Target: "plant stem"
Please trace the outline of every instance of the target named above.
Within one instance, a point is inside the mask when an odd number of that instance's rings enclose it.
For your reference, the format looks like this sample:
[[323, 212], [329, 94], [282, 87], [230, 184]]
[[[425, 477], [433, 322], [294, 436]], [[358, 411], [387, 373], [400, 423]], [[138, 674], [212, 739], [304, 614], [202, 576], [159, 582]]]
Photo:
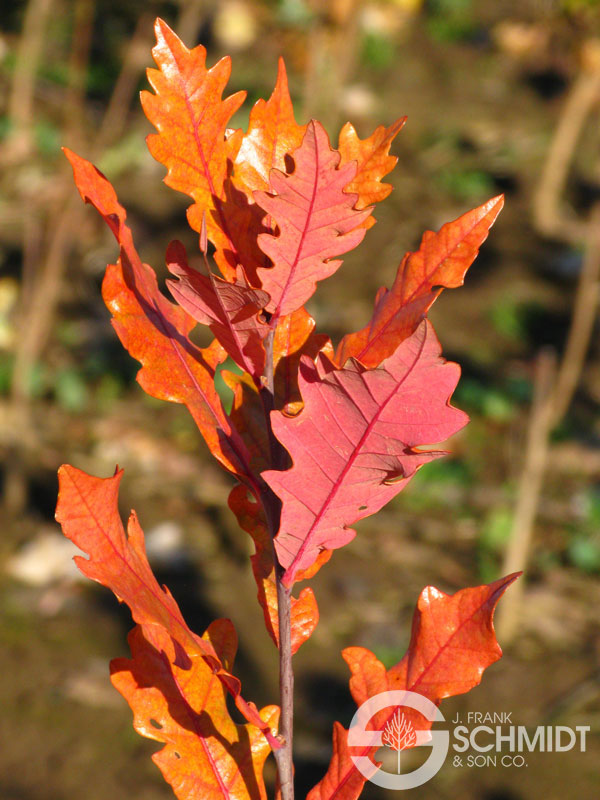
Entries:
[[[284, 571], [277, 559], [275, 548], [273, 547], [278, 606], [279, 652], [279, 680], [281, 712], [279, 730], [279, 737], [282, 742], [282, 747], [274, 753], [277, 766], [282, 800], [294, 800], [293, 767], [293, 723], [294, 679], [292, 665], [291, 620], [291, 589], [286, 588], [282, 582]], [[274, 407], [274, 373], [273, 350], [274, 328], [265, 339], [265, 349], [266, 353], [264, 379], [261, 394], [269, 436], [272, 468], [281, 469], [285, 462], [285, 452], [273, 433], [270, 422], [270, 413]], [[263, 501], [272, 542], [278, 531], [281, 513], [281, 502], [267, 485], [263, 491]]]

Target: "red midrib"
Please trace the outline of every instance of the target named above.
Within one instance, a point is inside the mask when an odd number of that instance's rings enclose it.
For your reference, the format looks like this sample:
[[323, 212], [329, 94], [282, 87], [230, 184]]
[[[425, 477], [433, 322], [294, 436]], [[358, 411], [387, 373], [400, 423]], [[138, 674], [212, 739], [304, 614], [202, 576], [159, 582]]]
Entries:
[[289, 273], [276, 308], [273, 314], [274, 321], [279, 317], [282, 304], [290, 285], [297, 267], [302, 249], [307, 233], [314, 207], [318, 185], [319, 171], [319, 154], [316, 133], [313, 125], [312, 131], [315, 144], [315, 177], [311, 197], [307, 211], [305, 223], [299, 242], [295, 257], [290, 267]]

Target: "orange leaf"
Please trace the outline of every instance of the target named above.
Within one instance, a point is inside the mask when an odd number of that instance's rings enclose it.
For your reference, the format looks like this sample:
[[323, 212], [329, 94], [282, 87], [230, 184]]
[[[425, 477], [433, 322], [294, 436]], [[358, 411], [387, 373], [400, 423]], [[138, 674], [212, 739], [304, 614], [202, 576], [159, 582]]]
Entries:
[[330, 346], [330, 340], [325, 334], [315, 334], [315, 320], [303, 307], [290, 314], [279, 318], [274, 335], [273, 350], [275, 389], [275, 408], [289, 414], [295, 414], [301, 409], [302, 403], [298, 386], [298, 371], [300, 359], [304, 354], [314, 360], [319, 353]]
[[[247, 488], [239, 484], [230, 492], [229, 505], [236, 517], [241, 528], [250, 534], [255, 544], [255, 553], [251, 558], [252, 569], [258, 588], [258, 598], [263, 610], [267, 630], [277, 647], [279, 640], [278, 605], [272, 544], [267, 530], [262, 507], [248, 496]], [[304, 588], [300, 593], [298, 598], [291, 597], [291, 623], [292, 653], [296, 652], [302, 643], [308, 639], [316, 627], [319, 619], [318, 607], [312, 589]]]
[[[405, 124], [406, 116], [397, 120], [390, 127], [378, 126], [370, 137], [364, 140], [360, 139], [351, 123], [346, 123], [340, 131], [338, 149], [341, 155], [341, 164], [343, 165], [352, 161], [357, 161], [357, 174], [351, 183], [347, 186], [346, 191], [358, 194], [356, 208], [361, 209], [385, 199], [392, 190], [392, 185], [380, 182], [384, 176], [392, 171], [397, 162], [397, 157], [389, 155], [390, 146], [395, 137]], [[370, 228], [377, 221], [370, 215], [361, 225], [366, 228]]]
[[[502, 652], [496, 639], [493, 624], [493, 614], [500, 597], [520, 573], [515, 573], [490, 584], [461, 590], [450, 596], [430, 585], [420, 595], [413, 619], [411, 638], [407, 652], [399, 663], [387, 671], [373, 653], [362, 647], [347, 647], [342, 654], [351, 669], [350, 690], [357, 705], [382, 692], [397, 690], [408, 690], [422, 695], [437, 705], [444, 698], [467, 692], [480, 683], [483, 671], [502, 656]], [[348, 748], [346, 731], [337, 724], [334, 733], [334, 753], [327, 775], [309, 793], [307, 800], [328, 800], [333, 797], [354, 800], [358, 797], [365, 781], [352, 762], [350, 754], [373, 757], [378, 747]], [[398, 709], [392, 707], [379, 712], [373, 717], [374, 729], [384, 730]], [[406, 707], [407, 718], [415, 720], [414, 729], [419, 730], [429, 729], [432, 725], [413, 709]]]
[[499, 195], [442, 227], [438, 233], [427, 231], [423, 236], [419, 250], [413, 253], [407, 253], [400, 265], [393, 285], [389, 291], [383, 287], [377, 292], [373, 317], [367, 326], [360, 331], [344, 336], [337, 350], [336, 360], [341, 366], [350, 357], [356, 358], [367, 367], [378, 366], [383, 359], [391, 355], [402, 341], [412, 334], [444, 287], [455, 288], [463, 284], [465, 274], [477, 255], [503, 205], [503, 196]]
[[338, 269], [342, 262], [332, 258], [355, 248], [363, 239], [365, 230], [358, 227], [370, 213], [370, 209], [358, 210], [354, 208], [357, 197], [344, 191], [349, 182], [356, 177], [356, 166], [353, 162], [339, 168], [340, 154], [331, 148], [327, 134], [320, 124], [313, 120], [308, 126], [301, 146], [293, 152], [294, 170], [290, 175], [274, 168], [270, 174], [270, 192], [259, 191], [254, 193], [255, 200], [273, 219], [279, 230], [278, 236], [263, 232], [258, 238], [259, 247], [274, 262], [271, 268], [260, 268], [258, 272], [262, 287], [272, 298], [266, 309], [276, 318], [296, 311], [311, 297], [316, 288], [316, 282], [330, 276]]
[[[165, 181], [169, 186], [191, 196], [195, 202], [188, 211], [188, 219], [192, 228], [200, 233], [205, 212], [208, 236], [217, 248], [237, 251], [231, 240], [230, 221], [224, 210], [225, 184], [241, 142], [241, 130], [226, 136], [228, 122], [244, 101], [246, 92], [239, 92], [222, 101], [221, 96], [230, 76], [232, 59], [225, 57], [210, 69], [206, 70], [206, 51], [202, 44], [190, 51], [164, 21], [157, 19], [155, 26], [157, 42], [152, 54], [160, 70], [148, 69], [148, 79], [156, 94], [142, 91], [141, 100], [145, 114], [158, 131], [147, 139], [149, 149], [154, 158], [166, 166], [168, 171]], [[235, 267], [225, 261], [218, 261], [226, 278], [235, 277]]]
[[189, 670], [195, 658], [202, 658], [235, 699], [236, 705], [245, 718], [263, 732], [274, 750], [280, 745], [270, 732], [270, 726], [259, 717], [256, 707], [242, 699], [240, 681], [229, 672], [222, 663], [210, 640], [200, 638], [189, 629], [176, 602], [168, 590], [160, 587], [152, 572], [146, 556], [143, 533], [134, 510], [130, 516], [126, 535], [118, 511], [118, 492], [122, 471], [107, 479], [96, 478], [68, 465], [63, 465], [59, 471], [59, 495], [55, 518], [62, 526], [64, 534], [90, 557], [75, 557], [78, 568], [88, 577], [110, 588], [118, 598], [129, 606], [134, 620], [139, 624], [148, 643], [160, 652], [164, 652], [170, 664]]
[[105, 303], [113, 315], [113, 326], [129, 354], [143, 364], [136, 378], [147, 393], [157, 398], [186, 404], [214, 456], [229, 470], [254, 487], [255, 481], [248, 466], [249, 455], [241, 438], [228, 419], [214, 386], [215, 369], [224, 359], [226, 352], [216, 343], [203, 351], [189, 340], [189, 333], [197, 323], [184, 309], [168, 301], [158, 290], [156, 275], [150, 266], [142, 263], [134, 246], [131, 231], [125, 223], [126, 213], [109, 181], [88, 161], [65, 149], [65, 153], [73, 168], [75, 181], [83, 199], [93, 205], [105, 220], [121, 247], [121, 256], [117, 264], [108, 266], [102, 288]]
[[285, 156], [300, 147], [307, 125], [298, 125], [295, 120], [293, 107], [289, 93], [287, 77], [284, 61], [280, 57], [276, 84], [273, 92], [268, 101], [259, 98], [250, 112], [248, 131], [243, 137], [241, 145], [236, 156], [233, 181], [235, 186], [241, 189], [253, 203], [254, 190], [268, 190], [270, 170], [274, 168], [284, 171], [285, 167]]
[[[111, 662], [111, 682], [128, 702], [134, 713], [134, 728], [141, 735], [166, 744], [152, 758], [180, 800], [254, 800], [267, 798], [262, 776], [264, 763], [270, 751], [269, 743], [253, 724], [238, 725], [233, 722], [227, 708], [224, 687], [204, 660], [192, 657], [190, 668], [185, 668], [169, 663], [161, 649], [147, 640], [141, 627], [137, 625], [128, 636], [133, 659], [118, 658]], [[237, 643], [235, 632], [230, 620], [217, 620], [210, 625], [201, 640], [209, 644], [228, 669], [232, 669]], [[272, 729], [278, 725], [279, 709], [274, 705], [261, 710], [260, 717]]]

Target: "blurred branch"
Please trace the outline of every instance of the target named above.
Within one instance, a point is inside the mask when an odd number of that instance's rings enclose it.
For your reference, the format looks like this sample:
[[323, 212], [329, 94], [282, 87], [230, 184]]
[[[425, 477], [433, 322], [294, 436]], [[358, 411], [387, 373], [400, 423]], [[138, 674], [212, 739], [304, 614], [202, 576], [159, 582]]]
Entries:
[[73, 31], [71, 49], [68, 68], [68, 83], [64, 107], [65, 128], [77, 139], [81, 137], [84, 115], [86, 83], [92, 38], [95, 3], [88, 0], [75, 0], [73, 11]]
[[33, 140], [34, 98], [36, 79], [45, 41], [46, 31], [53, 0], [29, 0], [26, 7], [22, 31], [17, 49], [16, 60], [10, 92], [8, 113], [12, 128], [9, 145], [3, 156], [5, 162], [17, 161], [23, 158], [30, 152]]
[[357, 58], [360, 49], [357, 43], [359, 28], [359, 12], [365, 0], [335, 0], [331, 3], [320, 0], [312, 0], [311, 5], [314, 16], [308, 35], [303, 108], [303, 119], [319, 118], [328, 130], [333, 131], [338, 125], [340, 113], [340, 97], [356, 66]]
[[[526, 569], [529, 557], [544, 475], [548, 463], [549, 442], [552, 431], [561, 421], [569, 408], [581, 376], [594, 324], [600, 289], [600, 202], [594, 206], [587, 222], [563, 215], [561, 202], [578, 139], [590, 113], [600, 97], [600, 41], [594, 40], [585, 45], [582, 72], [575, 83], [564, 107], [544, 167], [534, 202], [534, 223], [542, 234], [585, 246], [585, 253], [574, 300], [568, 337], [558, 370], [550, 365], [547, 355], [541, 354], [536, 374], [535, 391], [528, 431], [523, 468], [518, 487], [515, 513], [502, 569], [503, 574]], [[520, 580], [499, 610], [497, 628], [501, 639], [508, 644], [515, 634], [522, 606], [525, 583]]]
[[533, 222], [537, 230], [543, 235], [578, 244], [587, 238], [587, 226], [585, 222], [578, 220], [571, 214], [567, 214], [561, 201], [564, 195], [569, 171], [580, 135], [586, 121], [595, 104], [600, 100], [600, 40], [591, 40], [584, 45], [581, 71], [572, 88], [560, 116], [554, 136], [544, 164], [538, 187], [533, 199]]

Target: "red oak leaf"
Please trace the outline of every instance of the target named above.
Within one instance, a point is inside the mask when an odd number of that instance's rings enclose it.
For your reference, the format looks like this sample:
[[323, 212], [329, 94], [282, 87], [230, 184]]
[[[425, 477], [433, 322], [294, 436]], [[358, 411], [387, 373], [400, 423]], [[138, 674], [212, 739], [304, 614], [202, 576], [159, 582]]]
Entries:
[[[397, 120], [390, 127], [378, 126], [371, 136], [364, 140], [360, 139], [351, 123], [346, 123], [340, 132], [338, 147], [341, 157], [341, 165], [354, 161], [357, 163], [357, 174], [345, 191], [358, 194], [356, 208], [361, 209], [385, 199], [391, 192], [393, 186], [381, 182], [382, 178], [394, 169], [397, 158], [389, 155], [390, 146], [395, 137], [405, 124], [406, 116]], [[362, 224], [367, 229], [376, 223], [374, 218], [371, 214]]]
[[339, 168], [340, 154], [331, 148], [326, 132], [318, 122], [312, 121], [308, 126], [302, 144], [293, 154], [295, 168], [293, 174], [286, 174], [275, 168], [270, 174], [270, 192], [254, 192], [255, 201], [273, 218], [279, 229], [279, 235], [261, 234], [258, 239], [259, 246], [273, 263], [272, 268], [259, 268], [258, 273], [263, 287], [272, 297], [267, 309], [275, 318], [297, 311], [315, 291], [316, 282], [332, 275], [343, 262], [331, 258], [355, 248], [364, 237], [365, 229], [357, 227], [370, 215], [370, 208], [359, 211], [354, 208], [358, 196], [344, 192], [345, 187], [356, 177], [356, 163], [351, 163]]
[[[240, 725], [233, 723], [227, 707], [224, 687], [203, 658], [191, 657], [191, 666], [183, 668], [168, 661], [155, 640], [152, 644], [146, 639], [142, 627], [136, 626], [128, 636], [132, 659], [119, 658], [111, 661], [111, 682], [128, 702], [134, 713], [134, 728], [141, 735], [166, 745], [152, 757], [179, 800], [259, 800], [265, 800], [266, 793], [262, 774], [265, 760], [270, 752], [269, 744], [258, 728], [250, 724]], [[222, 619], [212, 623], [202, 638], [214, 650], [221, 662], [231, 670], [238, 642], [231, 621]], [[275, 705], [260, 710], [261, 720], [272, 729], [277, 727], [279, 710]]]
[[341, 341], [336, 354], [336, 363], [341, 365], [350, 357], [354, 357], [367, 367], [374, 367], [391, 354], [402, 341], [412, 334], [444, 287], [455, 288], [463, 284], [465, 274], [477, 255], [503, 205], [503, 196], [500, 195], [442, 227], [438, 233], [427, 231], [423, 236], [419, 250], [413, 253], [407, 253], [400, 265], [393, 286], [388, 290], [383, 287], [377, 293], [373, 317], [366, 327], [355, 333], [347, 334]]
[[298, 570], [310, 567], [322, 549], [336, 549], [348, 543], [356, 534], [349, 525], [376, 512], [403, 488], [419, 466], [441, 455], [440, 451], [428, 451], [415, 448], [443, 441], [466, 424], [467, 415], [449, 405], [449, 399], [457, 383], [460, 371], [457, 365], [444, 362], [440, 357], [440, 348], [430, 323], [426, 322], [376, 369], [367, 370], [354, 360], [341, 369], [335, 369], [322, 354], [316, 365], [307, 358], [301, 361], [299, 384], [304, 406], [301, 413], [291, 419], [276, 411], [272, 415], [272, 430], [293, 458], [293, 468], [283, 472], [271, 470], [262, 475], [283, 503], [280, 529], [275, 541], [278, 558], [285, 570], [284, 584], [291, 585]]
[[119, 203], [112, 185], [90, 162], [65, 149], [65, 153], [73, 168], [75, 181], [83, 200], [93, 205], [105, 220], [121, 247], [121, 257], [116, 265], [108, 265], [102, 288], [105, 303], [113, 315], [113, 326], [129, 354], [143, 364], [136, 378], [147, 393], [157, 398], [186, 404], [214, 456], [229, 470], [240, 477], [258, 493], [255, 480], [249, 468], [249, 455], [240, 434], [232, 427], [214, 387], [215, 368], [227, 355], [219, 345], [202, 350], [189, 341], [189, 333], [197, 323], [184, 309], [168, 301], [158, 290], [156, 275], [150, 266], [142, 263], [134, 246], [131, 231], [125, 222], [127, 213]]
[[[351, 669], [350, 689], [357, 706], [385, 691], [408, 690], [422, 695], [437, 705], [444, 698], [467, 692], [480, 683], [484, 670], [500, 658], [502, 653], [494, 633], [493, 614], [500, 597], [520, 573], [515, 573], [490, 584], [461, 590], [451, 596], [433, 587], [426, 587], [420, 595], [413, 619], [411, 639], [407, 652], [399, 663], [387, 671], [375, 655], [365, 648], [353, 647], [343, 650], [343, 656]], [[342, 797], [346, 800], [355, 800], [360, 794], [366, 780], [356, 768], [350, 756], [365, 756], [372, 759], [378, 747], [349, 747], [347, 737], [348, 732], [336, 722], [333, 740], [334, 748], [332, 760], [326, 776], [309, 793], [307, 800], [331, 800]], [[398, 706], [385, 709], [374, 715], [371, 728], [384, 731], [397, 711]], [[432, 724], [411, 707], [401, 707], [417, 731], [429, 729]]]
[[244, 370], [257, 379], [263, 372], [265, 361], [265, 353], [262, 341], [270, 330], [269, 324], [259, 318], [260, 313], [269, 300], [268, 294], [262, 290], [252, 289], [241, 281], [231, 283], [211, 274], [205, 275], [189, 266], [184, 246], [177, 240], [169, 245], [166, 256], [168, 270], [180, 280], [167, 280], [167, 285], [175, 300], [197, 321], [208, 326], [232, 359]]
[[240, 682], [222, 663], [210, 641], [199, 637], [188, 628], [174, 599], [167, 589], [159, 586], [147, 560], [143, 533], [134, 510], [130, 516], [126, 535], [118, 511], [118, 492], [122, 471], [107, 479], [96, 478], [68, 465], [63, 465], [59, 471], [59, 494], [56, 515], [65, 535], [87, 554], [89, 558], [76, 557], [75, 561], [79, 569], [88, 577], [110, 588], [118, 598], [129, 606], [133, 618], [141, 627], [145, 640], [160, 652], [164, 652], [170, 664], [189, 669], [195, 657], [201, 657], [235, 699], [236, 706], [247, 720], [263, 731], [271, 746], [277, 749], [279, 744], [270, 731], [270, 726], [261, 719], [254, 705], [245, 701], [240, 694]]

